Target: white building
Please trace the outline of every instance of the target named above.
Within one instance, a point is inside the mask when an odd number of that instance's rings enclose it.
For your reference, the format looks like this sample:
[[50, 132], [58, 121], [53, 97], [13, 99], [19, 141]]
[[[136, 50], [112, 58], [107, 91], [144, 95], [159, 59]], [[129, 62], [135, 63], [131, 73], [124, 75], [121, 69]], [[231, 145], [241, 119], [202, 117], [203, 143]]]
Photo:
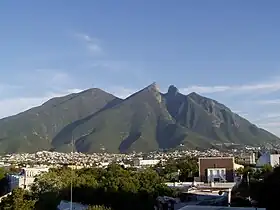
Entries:
[[256, 164], [256, 157], [255, 153], [244, 153], [246, 154], [241, 154], [239, 158], [238, 158], [240, 162], [248, 164]]
[[210, 182], [222, 182], [226, 181], [226, 168], [208, 168], [207, 171], [207, 181]]
[[138, 167], [149, 166], [153, 166], [159, 163], [160, 161], [161, 160], [153, 159], [145, 159], [145, 160], [142, 158], [138, 158], [134, 160], [134, 166]]
[[271, 167], [275, 167], [279, 165], [280, 165], [280, 154], [276, 154], [264, 153], [257, 161], [256, 165], [257, 167], [261, 167], [267, 164], [273, 166]]
[[34, 181], [36, 176], [43, 172], [48, 172], [49, 168], [22, 168], [22, 172], [18, 175], [10, 175], [8, 176], [9, 184], [9, 190], [11, 191], [16, 188], [20, 188], [27, 189], [31, 186]]
[[[65, 201], [63, 199], [57, 207], [58, 210], [69, 210], [71, 206], [70, 202], [69, 201]], [[75, 210], [84, 210], [88, 209], [88, 205], [84, 205], [79, 203], [73, 202], [72, 203], [72, 209]]]

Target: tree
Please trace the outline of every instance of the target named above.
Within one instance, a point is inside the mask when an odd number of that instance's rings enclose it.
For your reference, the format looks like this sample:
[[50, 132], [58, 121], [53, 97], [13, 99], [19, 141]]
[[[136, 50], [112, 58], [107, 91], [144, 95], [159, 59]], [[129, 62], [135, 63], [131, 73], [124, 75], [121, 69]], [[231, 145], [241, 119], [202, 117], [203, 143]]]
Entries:
[[35, 206], [35, 201], [31, 199], [31, 196], [24, 190], [19, 188], [15, 188], [9, 196], [3, 199], [0, 205], [0, 209], [11, 210], [33, 210]]
[[70, 200], [70, 185], [72, 182], [73, 201], [76, 202], [91, 205], [90, 209], [110, 210], [110, 207], [115, 210], [128, 210], [132, 209], [136, 210], [149, 209], [153, 209], [154, 203], [156, 198], [163, 195], [172, 196], [174, 191], [164, 184], [164, 178], [160, 176], [154, 169], [148, 169], [140, 171], [135, 171], [128, 169], [126, 169], [116, 164], [110, 164], [107, 169], [101, 169], [95, 168], [75, 170], [65, 167], [57, 169], [51, 169], [48, 173], [44, 173], [37, 177], [31, 189], [31, 196], [24, 191], [17, 191], [13, 192], [13, 199], [10, 197], [5, 203], [8, 210], [17, 206], [24, 210], [29, 208], [29, 206], [35, 204], [35, 209], [45, 210], [50, 209], [55, 209], [61, 200]]
[[267, 210], [273, 210], [277, 207], [279, 206], [280, 185], [280, 167], [278, 167], [274, 169], [272, 173], [270, 173], [265, 177], [263, 183], [262, 181], [258, 196], [259, 205], [265, 207], [266, 207]]
[[0, 168], [0, 180], [4, 179], [6, 175], [6, 170], [5, 172], [4, 168]]
[[8, 181], [6, 175], [7, 173], [5, 169], [4, 168], [0, 168], [0, 196], [4, 195], [6, 193], [8, 185]]
[[[168, 160], [166, 164], [162, 166], [161, 165], [157, 165], [156, 168], [165, 168], [161, 170], [160, 170], [159, 174], [164, 177], [168, 180], [171, 181], [177, 180], [179, 179], [181, 181], [192, 181], [194, 176], [195, 177], [198, 176], [198, 166], [197, 159], [186, 156], [186, 157], [179, 159], [175, 159], [177, 160], [172, 159]], [[178, 170], [180, 170], [179, 177], [178, 176]]]
[[148, 209], [152, 209], [157, 196], [162, 195], [172, 196], [173, 191], [165, 185], [163, 177], [160, 177], [156, 171], [152, 169], [148, 169], [140, 171], [135, 171], [121, 167], [120, 165], [112, 164], [105, 169], [91, 168], [88, 169], [72, 170], [66, 167], [58, 169], [53, 169], [48, 172], [41, 175], [36, 179], [34, 184], [31, 189], [34, 197], [37, 201], [36, 206], [39, 209], [52, 209], [58, 204], [60, 200], [70, 200], [70, 188], [71, 178], [72, 176], [73, 192], [73, 201], [94, 206], [98, 205], [103, 206], [109, 206], [116, 210], [121, 209], [119, 210], [133, 209], [137, 210]]

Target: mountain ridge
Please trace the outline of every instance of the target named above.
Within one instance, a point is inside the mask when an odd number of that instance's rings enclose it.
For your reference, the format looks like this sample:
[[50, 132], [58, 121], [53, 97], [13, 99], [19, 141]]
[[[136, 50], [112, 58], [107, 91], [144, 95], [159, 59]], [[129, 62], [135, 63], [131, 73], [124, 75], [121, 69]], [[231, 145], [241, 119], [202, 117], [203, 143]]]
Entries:
[[161, 149], [175, 148], [181, 145], [186, 148], [207, 148], [216, 143], [232, 143], [256, 145], [279, 142], [279, 138], [265, 130], [258, 127], [242, 117], [232, 112], [229, 108], [215, 100], [205, 97], [193, 92], [187, 95], [182, 94], [174, 85], [170, 85], [166, 93], [161, 93], [157, 84], [153, 83], [148, 86], [124, 99], [119, 98], [98, 88], [89, 89], [76, 93], [50, 99], [40, 106], [32, 108], [24, 112], [0, 120], [0, 152], [34, 152], [40, 150], [70, 151], [72, 138], [74, 138], [76, 152], [97, 152], [105, 150], [111, 152], [151, 151]]

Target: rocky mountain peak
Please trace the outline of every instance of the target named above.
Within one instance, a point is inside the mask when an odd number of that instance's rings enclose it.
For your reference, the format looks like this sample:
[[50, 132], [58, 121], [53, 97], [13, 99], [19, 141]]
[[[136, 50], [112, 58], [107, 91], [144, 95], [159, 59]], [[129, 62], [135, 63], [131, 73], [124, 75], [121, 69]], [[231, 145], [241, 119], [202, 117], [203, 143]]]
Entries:
[[170, 85], [168, 89], [168, 94], [171, 95], [175, 95], [179, 92], [178, 88], [173, 85]]

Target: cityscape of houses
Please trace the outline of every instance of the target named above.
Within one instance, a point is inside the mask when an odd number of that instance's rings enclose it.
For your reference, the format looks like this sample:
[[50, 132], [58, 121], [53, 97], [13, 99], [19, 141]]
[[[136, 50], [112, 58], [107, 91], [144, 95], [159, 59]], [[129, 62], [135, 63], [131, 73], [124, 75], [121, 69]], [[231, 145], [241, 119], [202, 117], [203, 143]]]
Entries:
[[[20, 172], [16, 174], [8, 174], [9, 192], [16, 188], [23, 188], [28, 190], [34, 181], [37, 175], [41, 173], [46, 172], [51, 168], [66, 166], [71, 167], [76, 169], [90, 167], [106, 167], [111, 163], [116, 163], [127, 167], [144, 168], [157, 165], [159, 162], [163, 163], [170, 159], [176, 159], [188, 156], [198, 157], [199, 176], [195, 178], [193, 182], [183, 182], [165, 183], [170, 187], [174, 187], [185, 190], [188, 194], [188, 200], [183, 202], [171, 201], [173, 199], [159, 199], [157, 209], [163, 209], [164, 203], [173, 203], [172, 209], [184, 209], [187, 202], [196, 205], [204, 200], [205, 198], [226, 199], [226, 202], [230, 203], [231, 191], [240, 181], [240, 177], [236, 177], [236, 170], [240, 168], [244, 168], [244, 165], [250, 165], [254, 164], [258, 167], [268, 164], [274, 167], [280, 164], [280, 154], [272, 154], [269, 152], [260, 152], [258, 148], [246, 147], [242, 149], [234, 149], [223, 152], [214, 149], [210, 149], [205, 151], [191, 150], [182, 151], [178, 150], [170, 152], [153, 152], [146, 154], [142, 153], [120, 154], [97, 153], [93, 154], [87, 154], [75, 152], [73, 153], [65, 153], [42, 151], [31, 154], [26, 153], [22, 154], [8, 154], [0, 157], [0, 167], [16, 167]], [[65, 209], [67, 205], [67, 201], [62, 201], [60, 209]]]

